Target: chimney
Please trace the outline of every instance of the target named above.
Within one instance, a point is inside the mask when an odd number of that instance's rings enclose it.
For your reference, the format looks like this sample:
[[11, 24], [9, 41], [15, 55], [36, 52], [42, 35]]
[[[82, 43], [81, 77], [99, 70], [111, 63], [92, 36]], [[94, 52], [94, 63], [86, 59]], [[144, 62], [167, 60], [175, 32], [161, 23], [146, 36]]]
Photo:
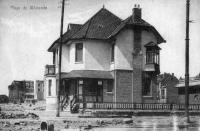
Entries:
[[135, 4], [133, 9], [132, 10], [132, 15], [133, 21], [138, 20], [136, 19], [141, 19], [142, 15], [141, 9], [139, 4], [137, 4], [139, 5]]

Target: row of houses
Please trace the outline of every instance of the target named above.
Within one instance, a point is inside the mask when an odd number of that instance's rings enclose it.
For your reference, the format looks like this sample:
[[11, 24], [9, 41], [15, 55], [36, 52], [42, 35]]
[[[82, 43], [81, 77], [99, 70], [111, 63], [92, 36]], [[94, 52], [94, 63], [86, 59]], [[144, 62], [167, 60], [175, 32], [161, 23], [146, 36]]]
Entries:
[[44, 81], [40, 80], [30, 81], [32, 80], [25, 80], [19, 81], [15, 80], [11, 83], [12, 84], [8, 86], [9, 94], [9, 101], [15, 103], [32, 102], [35, 100], [44, 100], [45, 98], [45, 92], [44, 85]]

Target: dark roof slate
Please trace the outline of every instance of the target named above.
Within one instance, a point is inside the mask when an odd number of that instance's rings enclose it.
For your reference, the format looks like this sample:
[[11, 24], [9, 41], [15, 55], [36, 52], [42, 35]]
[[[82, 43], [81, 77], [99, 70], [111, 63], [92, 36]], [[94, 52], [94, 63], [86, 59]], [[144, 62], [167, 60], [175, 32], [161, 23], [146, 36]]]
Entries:
[[[154, 33], [158, 40], [158, 44], [164, 42], [166, 42], [159, 33], [154, 27], [144, 20], [140, 18], [132, 19], [132, 16], [131, 16], [124, 20], [123, 21], [118, 17], [106, 9], [104, 8], [103, 8], [100, 10], [92, 17], [86, 22], [82, 25], [76, 24], [69, 24], [67, 32], [64, 33], [63, 38], [63, 42], [66, 42], [70, 40], [79, 39], [95, 39], [106, 40], [110, 39], [119, 33], [125, 26], [129, 25], [140, 26], [145, 27], [149, 29]], [[48, 51], [52, 51], [54, 47], [58, 45], [60, 39], [58, 39], [49, 47]]]
[[[78, 24], [69, 24], [68, 26], [67, 33], [66, 31], [63, 35], [63, 41], [65, 41], [72, 37], [72, 35], [73, 35], [80, 29], [82, 25]], [[53, 42], [53, 44], [49, 47], [48, 51], [51, 51], [52, 47], [56, 46], [59, 42], [60, 40], [60, 38], [57, 39], [57, 40]]]
[[117, 26], [121, 23], [121, 19], [113, 14], [111, 12], [104, 8], [101, 9], [101, 10], [97, 12], [94, 16], [87, 21], [82, 27], [72, 38], [73, 39], [87, 38], [94, 39], [107, 39], [110, 34], [115, 30]]
[[152, 30], [152, 32], [156, 35], [158, 39], [158, 43], [166, 42], [155, 28], [150, 24], [141, 18], [139, 18], [133, 19], [132, 16], [129, 16], [128, 18], [121, 22], [121, 23], [112, 33], [109, 37], [112, 37], [118, 34], [125, 26], [130, 25], [145, 27], [151, 30]]
[[148, 43], [143, 46], [147, 47], [153, 47], [160, 50], [161, 48], [155, 43], [151, 41], [151, 42]]

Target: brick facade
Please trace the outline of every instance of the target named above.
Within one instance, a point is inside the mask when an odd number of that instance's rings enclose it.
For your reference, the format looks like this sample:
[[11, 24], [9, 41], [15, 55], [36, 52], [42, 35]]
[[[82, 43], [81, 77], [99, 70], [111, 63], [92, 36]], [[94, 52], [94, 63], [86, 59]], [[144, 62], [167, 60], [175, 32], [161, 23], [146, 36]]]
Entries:
[[178, 82], [177, 78], [176, 80], [172, 80], [170, 84], [166, 87], [167, 89], [167, 103], [178, 103], [178, 89], [173, 87], [178, 83]]
[[151, 88], [151, 95], [149, 96], [143, 96], [142, 93], [142, 74], [142, 70], [140, 69], [134, 69], [133, 71], [129, 70], [116, 70], [116, 91], [114, 88], [114, 95], [116, 92], [116, 96], [114, 96], [116, 100], [116, 102], [122, 102], [139, 103], [156, 103], [157, 101], [157, 79], [156, 75], [152, 77]]
[[115, 90], [116, 96], [116, 102], [132, 102], [132, 71], [126, 70], [116, 70], [116, 92]]
[[158, 91], [157, 80], [157, 76], [155, 75], [152, 76], [151, 87], [151, 96], [143, 96], [143, 103], [156, 103], [159, 101], [157, 99], [158, 95]]

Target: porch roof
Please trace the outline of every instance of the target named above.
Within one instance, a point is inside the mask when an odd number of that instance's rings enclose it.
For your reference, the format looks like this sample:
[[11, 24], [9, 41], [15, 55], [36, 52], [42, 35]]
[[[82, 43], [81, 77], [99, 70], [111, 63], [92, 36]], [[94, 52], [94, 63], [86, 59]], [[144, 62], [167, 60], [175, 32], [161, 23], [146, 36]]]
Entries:
[[61, 78], [91, 78], [106, 79], [114, 79], [113, 75], [112, 75], [111, 71], [107, 71], [93, 70], [72, 70], [71, 72], [67, 73], [63, 73], [61, 74]]

